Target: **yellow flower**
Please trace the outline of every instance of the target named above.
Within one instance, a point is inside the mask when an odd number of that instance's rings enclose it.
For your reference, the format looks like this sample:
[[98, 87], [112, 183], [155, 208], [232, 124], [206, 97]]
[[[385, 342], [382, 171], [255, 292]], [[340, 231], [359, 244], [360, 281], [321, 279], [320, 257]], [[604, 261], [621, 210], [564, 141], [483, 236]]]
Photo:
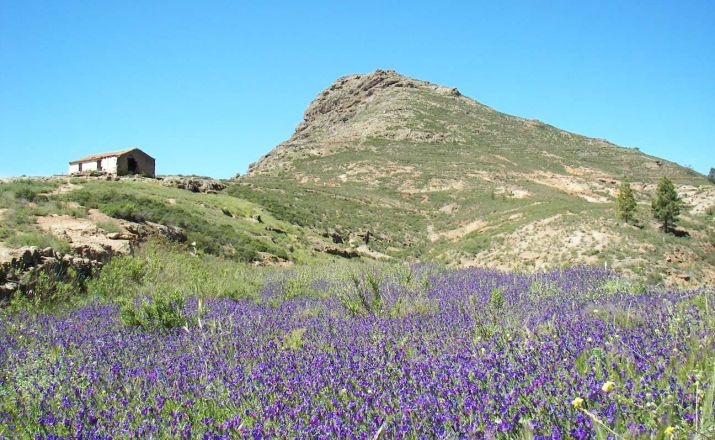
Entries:
[[604, 383], [601, 388], [602, 390], [603, 391], [607, 393], [611, 392], [615, 387], [616, 384], [615, 383], [611, 381], [608, 381]]
[[580, 408], [583, 406], [584, 400], [584, 399], [578, 397], [574, 399], [573, 400], [571, 403], [574, 408]]
[[664, 430], [664, 434], [667, 435], [672, 435], [676, 430], [676, 428], [672, 426], [669, 426]]

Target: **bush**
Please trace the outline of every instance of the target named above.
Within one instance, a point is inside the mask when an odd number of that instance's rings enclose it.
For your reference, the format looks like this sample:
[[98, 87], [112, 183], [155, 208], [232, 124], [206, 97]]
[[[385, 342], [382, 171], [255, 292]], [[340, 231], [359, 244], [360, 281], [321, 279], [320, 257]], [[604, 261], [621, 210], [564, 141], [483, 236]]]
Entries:
[[37, 192], [32, 189], [28, 187], [22, 187], [15, 191], [15, 199], [22, 199], [30, 202], [34, 202], [38, 194]]
[[21, 280], [23, 287], [10, 301], [10, 310], [14, 312], [19, 311], [50, 311], [70, 305], [76, 301], [84, 290], [88, 274], [80, 273], [71, 267], [67, 267], [51, 272], [45, 271], [37, 273], [26, 273]]
[[504, 288], [492, 288], [489, 299], [484, 307], [480, 307], [476, 302], [476, 296], [470, 297], [471, 305], [473, 309], [474, 327], [474, 340], [488, 339], [492, 337], [504, 327], [500, 319], [504, 316], [505, 295]]
[[100, 221], [95, 223], [95, 224], [98, 228], [103, 230], [108, 233], [117, 233], [121, 232], [121, 228], [116, 224], [114, 222], [108, 221]]
[[87, 287], [87, 291], [91, 295], [107, 298], [126, 296], [133, 296], [138, 293], [146, 273], [146, 264], [144, 260], [129, 256], [115, 256], [103, 269], [99, 275], [88, 282]]
[[227, 277], [224, 291], [222, 295], [237, 301], [240, 300], [251, 300], [255, 301], [259, 300], [261, 291], [264, 285], [262, 276], [254, 270], [236, 270], [231, 278]]
[[136, 300], [134, 299], [125, 299], [120, 302], [120, 320], [126, 326], [160, 330], [163, 329], [173, 329], [186, 326], [188, 322], [184, 314], [185, 301], [183, 295], [179, 292], [175, 290], [174, 291], [158, 293], [149, 299]]
[[111, 204], [105, 205], [100, 208], [101, 211], [111, 217], [122, 219], [134, 222], [142, 222], [146, 221], [146, 217], [145, 213], [140, 211], [135, 204], [130, 203], [118, 204]]
[[301, 270], [297, 270], [290, 276], [285, 279], [282, 284], [282, 296], [284, 299], [307, 298], [313, 298], [321, 295], [320, 293], [312, 287], [313, 277], [305, 270]]
[[349, 315], [353, 317], [358, 316], [379, 316], [383, 308], [383, 298], [381, 290], [381, 286], [382, 278], [376, 270], [369, 270], [362, 276], [356, 273], [350, 274], [346, 290], [339, 295], [341, 303]]
[[54, 182], [48, 182], [26, 179], [21, 180], [17, 180], [7, 183], [0, 184], [0, 193], [7, 193], [14, 194], [14, 198], [18, 200], [24, 200], [30, 202], [47, 201], [47, 196], [43, 194], [52, 190], [57, 187], [58, 183]]
[[296, 351], [300, 350], [304, 343], [304, 336], [306, 332], [306, 328], [302, 327], [291, 330], [286, 333], [283, 338], [279, 341], [279, 345], [283, 350]]
[[48, 233], [34, 232], [18, 232], [10, 231], [5, 239], [6, 244], [12, 247], [35, 246], [39, 248], [45, 248], [50, 247], [59, 252], [66, 253], [70, 251], [70, 247], [68, 242], [58, 238]]

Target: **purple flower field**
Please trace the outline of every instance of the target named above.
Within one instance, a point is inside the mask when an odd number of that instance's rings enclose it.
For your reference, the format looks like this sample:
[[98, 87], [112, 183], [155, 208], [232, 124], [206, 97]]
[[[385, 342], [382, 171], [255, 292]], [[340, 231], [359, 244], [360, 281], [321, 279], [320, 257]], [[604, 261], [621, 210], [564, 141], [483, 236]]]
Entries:
[[267, 282], [260, 301], [221, 299], [190, 300], [185, 313], [195, 318], [185, 329], [155, 330], [123, 326], [116, 305], [99, 302], [55, 316], [19, 314], [0, 317], [0, 438], [435, 438], [616, 438], [690, 436], [713, 425], [712, 391], [715, 294], [713, 290], [652, 292], [622, 287], [608, 273], [588, 267], [539, 275], [513, 275], [480, 270], [426, 271], [421, 293], [387, 276], [381, 280], [381, 309], [400, 313], [351, 313], [335, 292], [340, 280], [314, 281], [314, 294], [286, 297], [280, 281]]

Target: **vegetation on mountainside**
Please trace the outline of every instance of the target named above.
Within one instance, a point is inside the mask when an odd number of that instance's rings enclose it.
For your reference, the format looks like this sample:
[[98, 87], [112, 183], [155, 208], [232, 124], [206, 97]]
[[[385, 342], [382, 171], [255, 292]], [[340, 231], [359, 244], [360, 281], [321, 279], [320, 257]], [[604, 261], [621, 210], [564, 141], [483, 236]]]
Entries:
[[194, 243], [199, 251], [241, 261], [252, 261], [261, 260], [261, 255], [268, 254], [287, 260], [304, 260], [312, 258], [308, 241], [309, 237], [299, 228], [277, 220], [258, 206], [240, 199], [220, 194], [200, 194], [174, 188], [167, 188], [152, 183], [124, 181], [114, 182], [88, 181], [79, 189], [66, 193], [63, 198], [89, 208], [97, 209], [112, 217], [138, 222], [148, 221], [181, 228], [187, 234], [187, 242]]
[[[128, 236], [133, 240], [145, 240], [142, 227], [141, 223], [130, 225], [114, 221], [106, 216], [141, 222], [150, 221], [182, 228], [188, 239], [182, 252], [196, 254], [202, 258], [208, 255], [222, 258], [205, 264], [244, 262], [263, 264], [287, 262], [307, 263], [319, 261], [333, 261], [340, 258], [320, 251], [326, 247], [326, 239], [310, 231], [275, 218], [258, 205], [224, 194], [200, 194], [159, 185], [151, 181], [110, 181], [74, 178], [70, 180], [57, 178], [45, 180], [32, 179], [0, 183], [0, 252], [10, 265], [13, 249], [28, 246], [55, 250], [32, 262], [33, 266], [69, 254], [106, 249], [106, 245], [117, 246]], [[6, 290], [0, 292], [0, 303], [12, 297], [31, 306], [54, 306], [82, 296], [89, 288], [87, 284], [90, 268], [83, 267], [79, 273], [75, 272], [71, 263], [50, 263], [40, 270], [25, 270], [24, 266], [7, 266], [0, 275], [0, 287], [12, 288], [9, 297]], [[119, 238], [110, 244], [106, 241], [113, 234]], [[128, 234], [124, 227], [140, 228]]]
[[42, 248], [51, 247], [59, 251], [69, 251], [69, 246], [66, 241], [41, 230], [36, 226], [36, 217], [54, 214], [61, 214], [76, 217], [86, 216], [86, 210], [69, 206], [63, 202], [52, 198], [49, 193], [57, 187], [59, 183], [26, 179], [5, 183], [0, 183], [0, 242], [10, 247], [35, 246]]
[[[227, 192], [265, 207], [275, 216], [325, 234], [336, 234], [356, 244], [368, 230], [372, 236], [369, 248], [397, 258], [460, 265], [484, 265], [505, 270], [530, 270], [560, 267], [575, 262], [591, 264], [616, 264], [621, 271], [669, 280], [704, 277], [715, 283], [715, 266], [710, 266], [715, 225], [709, 221], [708, 208], [715, 209], [715, 194], [705, 177], [688, 168], [644, 154], [636, 149], [619, 147], [606, 141], [569, 133], [544, 123], [503, 114], [448, 89], [407, 78], [393, 72], [379, 72], [342, 78], [319, 95], [306, 111], [305, 120], [292, 137], [250, 168]], [[690, 234], [663, 240], [649, 216], [642, 215], [660, 177], [667, 176], [691, 204], [681, 212], [681, 224]], [[617, 194], [623, 176], [628, 176], [634, 199], [629, 201], [629, 220], [641, 228], [624, 227], [617, 220]]]
[[[60, 180], [26, 180], [0, 183], [0, 241], [11, 247], [31, 246], [50, 247], [62, 252], [69, 252], [69, 243], [38, 227], [36, 220], [40, 216], [67, 215], [77, 218], [87, 218], [87, 209], [97, 209], [111, 217], [137, 222], [151, 221], [169, 226], [177, 226], [185, 231], [189, 242], [194, 242], [200, 251], [242, 261], [262, 260], [262, 255], [270, 255], [287, 260], [309, 260], [313, 258], [309, 234], [294, 226], [276, 220], [258, 206], [235, 198], [219, 194], [212, 195], [196, 194], [174, 188], [169, 188], [151, 183], [123, 181], [115, 182], [75, 179], [70, 189], [61, 193], [52, 193], [59, 185], [67, 183]], [[108, 232], [116, 232], [116, 225], [105, 222], [97, 226]]]

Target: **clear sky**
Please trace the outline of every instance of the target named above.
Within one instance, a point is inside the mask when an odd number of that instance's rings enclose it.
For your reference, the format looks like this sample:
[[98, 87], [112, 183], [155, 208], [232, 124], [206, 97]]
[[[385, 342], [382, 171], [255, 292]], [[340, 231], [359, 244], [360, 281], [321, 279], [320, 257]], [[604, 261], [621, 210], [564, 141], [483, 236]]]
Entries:
[[92, 153], [138, 145], [157, 158], [157, 172], [231, 177], [291, 135], [308, 103], [339, 76], [382, 68], [459, 89], [462, 93], [506, 113], [541, 120], [567, 130], [615, 142], [692, 167], [703, 174], [715, 165], [715, 1], [655, 2], [627, 1], [466, 1], [462, 2], [314, 1], [62, 1], [0, 0], [0, 176], [65, 173], [68, 160]]

